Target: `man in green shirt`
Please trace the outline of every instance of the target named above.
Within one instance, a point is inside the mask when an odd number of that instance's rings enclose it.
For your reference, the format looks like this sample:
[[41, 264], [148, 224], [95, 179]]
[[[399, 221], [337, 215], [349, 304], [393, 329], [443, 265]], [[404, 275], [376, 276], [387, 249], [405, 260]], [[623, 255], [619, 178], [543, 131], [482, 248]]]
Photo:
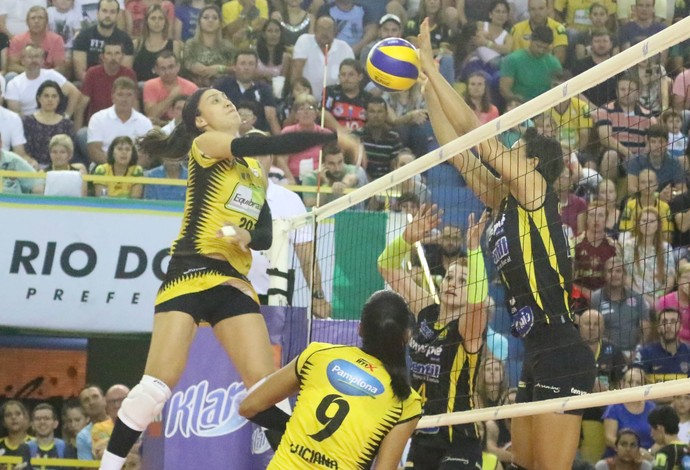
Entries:
[[562, 70], [561, 64], [555, 56], [551, 53], [550, 49], [553, 42], [553, 33], [551, 29], [545, 26], [536, 26], [531, 35], [531, 42], [527, 48], [514, 51], [505, 57], [501, 63], [499, 88], [501, 94], [506, 101], [516, 99], [527, 101], [543, 93], [551, 88], [552, 77]]

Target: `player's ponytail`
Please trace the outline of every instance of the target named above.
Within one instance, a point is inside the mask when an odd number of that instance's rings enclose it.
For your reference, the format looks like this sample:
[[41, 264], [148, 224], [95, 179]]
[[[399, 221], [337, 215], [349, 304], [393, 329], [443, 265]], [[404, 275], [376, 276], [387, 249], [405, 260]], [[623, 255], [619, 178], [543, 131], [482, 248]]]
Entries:
[[169, 136], [160, 130], [151, 130], [137, 141], [140, 150], [148, 154], [154, 161], [161, 160], [179, 160], [185, 158], [191, 148], [194, 139], [202, 133], [196, 126], [196, 117], [200, 114], [198, 109], [200, 100], [203, 94], [209, 88], [200, 88], [193, 93], [187, 100], [183, 109], [181, 122], [177, 124]]
[[411, 394], [408, 369], [406, 363], [406, 346], [410, 336], [410, 330], [413, 317], [406, 302], [403, 297], [393, 291], [378, 291], [371, 296], [363, 307], [360, 328], [360, 334], [363, 343], [362, 350], [380, 360], [391, 378], [391, 384], [394, 395], [401, 400], [406, 399]]

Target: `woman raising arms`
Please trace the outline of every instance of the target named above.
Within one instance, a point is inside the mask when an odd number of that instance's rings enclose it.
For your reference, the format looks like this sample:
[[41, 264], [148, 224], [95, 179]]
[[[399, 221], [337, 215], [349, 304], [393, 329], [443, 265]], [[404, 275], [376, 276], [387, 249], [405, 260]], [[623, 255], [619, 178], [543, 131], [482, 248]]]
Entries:
[[[152, 337], [143, 378], [124, 400], [100, 468], [104, 470], [120, 470], [129, 451], [141, 433], [161, 410], [182, 373], [199, 321], [209, 322], [247, 388], [274, 371], [273, 358], [267, 328], [261, 314], [256, 294], [246, 277], [252, 260], [249, 249], [266, 250], [272, 243], [272, 221], [266, 198], [267, 179], [258, 162], [243, 157], [260, 154], [297, 151], [338, 139], [334, 134], [295, 133], [283, 136], [237, 138], [241, 120], [234, 105], [221, 91], [203, 88], [193, 93], [184, 106], [181, 122], [168, 137], [160, 131], [151, 131], [140, 139], [139, 146], [154, 159], [180, 159], [189, 153], [188, 189], [180, 234], [173, 244], [168, 271], [156, 298]], [[274, 406], [256, 418], [256, 422], [261, 425], [287, 421], [288, 415]], [[234, 235], [223, 236], [221, 228], [232, 227]]]
[[[393, 241], [379, 257], [379, 269], [386, 282], [406, 299], [417, 321], [410, 344], [412, 385], [421, 395], [425, 416], [474, 409], [473, 391], [476, 385], [488, 316], [485, 304], [488, 288], [480, 244], [480, 238], [488, 216], [484, 214], [478, 224], [474, 224], [474, 213], [469, 216], [467, 239], [468, 259], [461, 258], [451, 263], [441, 284], [437, 304], [432, 294], [415, 283], [413, 277], [402, 268], [403, 261], [410, 253], [412, 244], [423, 239], [440, 221], [435, 207], [423, 205], [402, 235]], [[439, 468], [445, 470], [457, 469], [466, 470], [481, 468], [482, 458], [482, 442], [475, 424], [469, 424], [418, 430], [413, 437], [408, 460], [413, 463], [413, 468]]]
[[[240, 415], [250, 418], [299, 391], [297, 404], [280, 445], [268, 469], [291, 468], [305, 468], [305, 461], [318, 453], [329, 463], [320, 462], [327, 467], [347, 469], [368, 468], [375, 456], [377, 470], [397, 470], [406, 442], [415, 428], [421, 414], [420, 396], [410, 388], [405, 356], [410, 334], [412, 315], [404, 299], [392, 291], [377, 291], [368, 299], [362, 310], [359, 333], [362, 340], [362, 348], [314, 342], [295, 359], [249, 393], [240, 406]], [[342, 378], [348, 375], [356, 379], [348, 382]], [[312, 452], [295, 452], [294, 449], [308, 449]]]
[[[563, 169], [562, 151], [558, 141], [527, 131], [524, 144], [513, 150], [506, 149], [495, 137], [479, 144], [477, 150], [483, 162], [494, 169], [501, 178], [496, 177], [470, 152], [464, 152], [453, 159], [454, 165], [459, 169], [474, 192], [495, 214], [493, 226], [489, 231], [489, 248], [506, 289], [507, 308], [511, 316], [513, 334], [524, 339], [525, 357], [518, 395], [518, 403], [592, 392], [595, 375], [593, 352], [582, 342], [574, 324], [570, 308], [572, 265], [568, 243], [562, 227], [556, 195], [551, 186]], [[513, 419], [511, 428], [514, 469], [570, 469], [579, 442], [581, 413], [562, 413], [550, 413]], [[445, 144], [460, 135], [468, 133], [479, 125], [476, 115], [444, 80], [435, 67], [426, 22], [420, 30], [421, 65], [428, 78], [425, 94], [433, 128], [440, 144]]]

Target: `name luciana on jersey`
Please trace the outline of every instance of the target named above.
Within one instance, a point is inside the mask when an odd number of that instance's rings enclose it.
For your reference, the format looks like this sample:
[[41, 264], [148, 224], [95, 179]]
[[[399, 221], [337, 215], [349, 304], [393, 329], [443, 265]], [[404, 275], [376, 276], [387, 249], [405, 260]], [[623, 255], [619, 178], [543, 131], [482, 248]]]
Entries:
[[327, 377], [332, 386], [341, 393], [352, 396], [372, 396], [380, 395], [384, 390], [383, 384], [377, 379], [354, 364], [345, 360], [337, 359], [330, 362], [327, 368]]
[[297, 455], [308, 463], [320, 465], [327, 468], [334, 469], [339, 469], [338, 461], [320, 452], [299, 444], [290, 444], [290, 452]]

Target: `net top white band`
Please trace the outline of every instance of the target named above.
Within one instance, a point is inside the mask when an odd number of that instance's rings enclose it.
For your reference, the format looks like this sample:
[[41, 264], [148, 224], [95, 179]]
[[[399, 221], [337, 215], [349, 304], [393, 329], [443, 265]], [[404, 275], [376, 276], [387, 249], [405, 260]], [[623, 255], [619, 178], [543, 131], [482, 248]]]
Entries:
[[661, 383], [577, 396], [558, 398], [531, 403], [522, 403], [481, 409], [428, 416], [423, 416], [416, 428], [426, 428], [452, 425], [541, 414], [554, 412], [558, 413], [568, 411], [614, 404], [664, 398], [690, 393], [690, 379], [681, 379]]

